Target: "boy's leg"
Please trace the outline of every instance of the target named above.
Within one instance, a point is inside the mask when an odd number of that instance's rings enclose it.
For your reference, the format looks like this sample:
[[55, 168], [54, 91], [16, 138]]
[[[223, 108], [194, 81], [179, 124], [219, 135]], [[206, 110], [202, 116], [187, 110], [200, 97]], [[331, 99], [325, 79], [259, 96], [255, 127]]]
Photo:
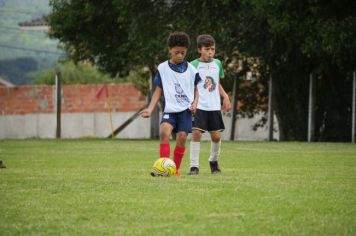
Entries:
[[211, 137], [211, 150], [209, 160], [210, 167], [211, 169], [211, 173], [216, 174], [222, 173], [219, 167], [218, 162], [220, 155], [221, 137], [221, 133], [225, 128], [222, 117], [221, 111], [211, 111], [208, 116], [209, 122], [209, 127], [208, 129], [210, 133]]
[[182, 159], [184, 155], [185, 151], [185, 145], [188, 133], [180, 130], [177, 134], [176, 139], [176, 145], [174, 151], [174, 159], [173, 159], [176, 165], [177, 173], [179, 173], [179, 169], [181, 165]]
[[191, 175], [195, 175], [199, 173], [199, 165], [200, 147], [200, 142], [202, 134], [202, 132], [201, 131], [197, 129], [193, 129], [192, 134], [192, 140], [190, 143], [190, 172], [187, 174]]
[[170, 156], [170, 147], [169, 142], [171, 133], [173, 128], [171, 124], [165, 122], [160, 124], [160, 157], [163, 158], [169, 158]]
[[179, 174], [179, 170], [181, 163], [183, 157], [185, 152], [185, 145], [188, 134], [192, 132], [192, 115], [190, 111], [188, 110], [184, 110], [186, 111], [180, 112], [177, 116], [177, 124], [176, 128], [177, 132], [176, 137], [176, 144], [174, 152], [174, 161], [176, 165], [177, 170], [176, 173], [177, 177]]
[[200, 147], [200, 143], [202, 135], [202, 134], [208, 127], [208, 112], [203, 110], [197, 109], [194, 115], [194, 118], [192, 124], [193, 128], [192, 135], [192, 140], [190, 144], [190, 171], [187, 175], [197, 175], [199, 172], [199, 165]]
[[220, 173], [221, 171], [219, 167], [218, 162], [220, 156], [221, 138], [221, 133], [218, 131], [212, 131], [210, 132], [211, 138], [211, 149], [210, 153], [209, 162], [212, 174], [213, 173]]

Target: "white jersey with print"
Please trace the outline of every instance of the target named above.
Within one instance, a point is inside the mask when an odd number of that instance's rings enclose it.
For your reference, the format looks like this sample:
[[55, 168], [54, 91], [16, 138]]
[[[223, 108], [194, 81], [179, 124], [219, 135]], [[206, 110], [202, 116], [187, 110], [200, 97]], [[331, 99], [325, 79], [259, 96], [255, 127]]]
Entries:
[[196, 67], [203, 82], [197, 85], [199, 93], [199, 99], [197, 108], [201, 110], [212, 111], [221, 110], [221, 105], [220, 94], [219, 90], [220, 78], [224, 78], [224, 73], [221, 61], [217, 59], [214, 59], [210, 62], [203, 62], [198, 59], [195, 60], [190, 63], [195, 67]]
[[189, 108], [194, 100], [195, 79], [195, 75], [199, 72], [189, 63], [186, 71], [181, 73], [175, 71], [171, 69], [167, 60], [158, 66], [158, 70], [161, 78], [163, 90], [165, 101], [165, 105], [164, 112], [168, 113], [179, 112], [183, 111]]

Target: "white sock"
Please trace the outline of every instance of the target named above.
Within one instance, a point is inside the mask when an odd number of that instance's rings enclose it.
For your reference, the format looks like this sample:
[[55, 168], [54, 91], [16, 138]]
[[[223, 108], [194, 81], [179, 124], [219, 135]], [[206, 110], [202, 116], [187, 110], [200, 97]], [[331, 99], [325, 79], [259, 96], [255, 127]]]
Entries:
[[220, 152], [221, 140], [220, 141], [216, 143], [211, 141], [211, 150], [209, 160], [209, 162], [214, 161], [218, 161], [218, 160], [220, 156]]
[[200, 147], [200, 142], [195, 142], [191, 141], [190, 144], [190, 167], [195, 167], [199, 168], [199, 163]]

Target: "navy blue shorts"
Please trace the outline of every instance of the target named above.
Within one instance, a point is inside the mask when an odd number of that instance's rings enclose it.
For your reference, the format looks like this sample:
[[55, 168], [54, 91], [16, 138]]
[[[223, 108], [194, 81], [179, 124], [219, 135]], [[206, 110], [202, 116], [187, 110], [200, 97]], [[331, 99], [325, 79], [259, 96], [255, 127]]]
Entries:
[[190, 110], [185, 110], [185, 111], [174, 113], [163, 113], [161, 123], [165, 123], [164, 122], [171, 124], [173, 127], [173, 132], [178, 132], [183, 131], [189, 133], [193, 132], [192, 131], [192, 114]]

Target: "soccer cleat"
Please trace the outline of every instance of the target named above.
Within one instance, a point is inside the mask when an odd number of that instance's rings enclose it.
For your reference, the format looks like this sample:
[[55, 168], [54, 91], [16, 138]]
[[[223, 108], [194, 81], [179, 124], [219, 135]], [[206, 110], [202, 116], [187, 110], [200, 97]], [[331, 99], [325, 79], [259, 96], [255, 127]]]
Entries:
[[175, 176], [180, 176], [179, 172], [178, 171], [177, 169], [174, 175]]
[[0, 161], [0, 168], [6, 168], [6, 167], [3, 161], [1, 159]]
[[213, 174], [220, 174], [221, 172], [221, 170], [220, 169], [217, 161], [210, 161], [209, 163], [210, 165], [212, 175]]
[[199, 168], [197, 167], [191, 167], [190, 170], [191, 171], [187, 174], [190, 175], [198, 175], [199, 173]]

